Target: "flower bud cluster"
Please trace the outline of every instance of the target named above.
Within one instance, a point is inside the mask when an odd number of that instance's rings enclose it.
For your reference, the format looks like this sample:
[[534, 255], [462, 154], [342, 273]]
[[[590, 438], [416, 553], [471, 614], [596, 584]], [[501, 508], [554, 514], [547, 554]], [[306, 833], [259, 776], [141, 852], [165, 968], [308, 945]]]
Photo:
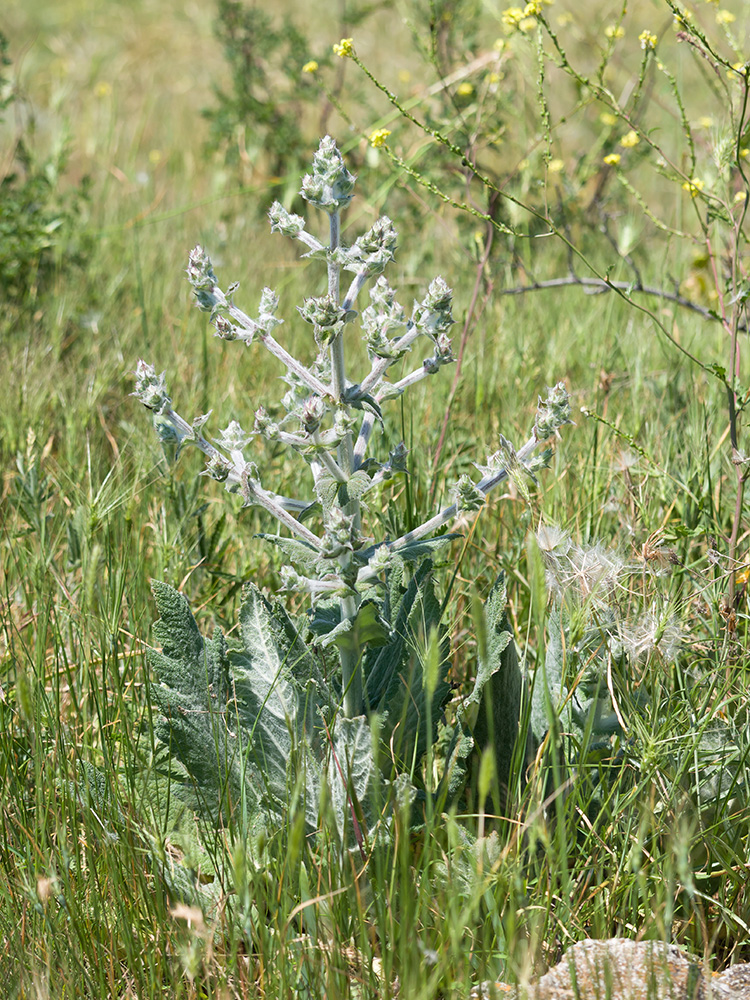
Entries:
[[171, 406], [171, 399], [167, 393], [166, 378], [166, 373], [164, 372], [157, 376], [154, 367], [142, 360], [139, 359], [135, 374], [135, 390], [132, 394], [144, 405], [155, 412], [160, 413]]
[[391, 335], [405, 326], [405, 316], [403, 307], [395, 300], [395, 292], [384, 277], [380, 276], [370, 291], [371, 304], [362, 311], [361, 323], [368, 352], [371, 357], [397, 359], [406, 353], [407, 348], [397, 348]]
[[454, 502], [459, 513], [469, 513], [478, 511], [483, 507], [486, 499], [486, 495], [471, 479], [468, 475], [462, 475], [459, 479], [454, 488]]
[[445, 333], [439, 333], [435, 338], [435, 349], [433, 357], [427, 359], [423, 362], [424, 368], [429, 374], [435, 374], [443, 365], [451, 363], [455, 360], [452, 351], [452, 346], [451, 341]]
[[310, 204], [331, 214], [347, 206], [351, 201], [356, 178], [349, 172], [344, 163], [343, 158], [335, 142], [329, 135], [321, 141], [318, 151], [313, 156], [313, 172], [303, 177], [301, 194]]
[[301, 216], [288, 212], [277, 200], [271, 207], [268, 214], [271, 224], [271, 231], [280, 233], [287, 236], [295, 238], [299, 236], [305, 228], [305, 221]]
[[194, 290], [199, 307], [204, 311], [211, 312], [220, 304], [220, 300], [217, 296], [215, 291], [218, 285], [217, 278], [213, 271], [212, 264], [209, 256], [202, 246], [196, 245], [189, 255], [189, 262], [186, 271], [189, 280]]
[[324, 296], [308, 298], [298, 309], [301, 316], [305, 321], [313, 326], [315, 338], [319, 346], [327, 346], [342, 331], [346, 321], [346, 311], [328, 295]]
[[537, 441], [546, 441], [555, 434], [561, 426], [572, 423], [570, 399], [566, 388], [563, 382], [559, 382], [553, 387], [548, 389], [548, 396], [543, 402], [540, 396], [534, 430]]
[[437, 277], [431, 282], [427, 294], [420, 304], [415, 302], [412, 320], [420, 331], [435, 340], [439, 334], [444, 333], [455, 323], [452, 314], [452, 291], [441, 277]]
[[350, 248], [340, 248], [337, 255], [343, 269], [355, 272], [364, 272], [369, 276], [379, 275], [394, 258], [397, 244], [397, 233], [390, 219], [385, 216], [379, 218], [368, 232], [358, 238]]

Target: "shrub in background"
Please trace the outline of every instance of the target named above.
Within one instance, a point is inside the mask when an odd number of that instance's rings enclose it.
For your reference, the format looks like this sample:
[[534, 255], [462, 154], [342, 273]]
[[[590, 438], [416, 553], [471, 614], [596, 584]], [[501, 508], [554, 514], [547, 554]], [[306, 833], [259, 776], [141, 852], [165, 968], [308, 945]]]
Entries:
[[34, 116], [20, 105], [19, 96], [10, 79], [2, 74], [10, 64], [7, 39], [0, 32], [0, 122], [7, 121], [8, 110], [18, 109], [21, 124], [0, 164], [0, 298], [19, 304], [28, 298], [32, 302], [49, 286], [56, 272], [85, 264], [90, 248], [79, 228], [89, 186], [86, 179], [76, 188], [63, 189], [61, 182], [67, 163], [68, 151], [64, 142], [46, 158], [40, 158], [34, 148]]

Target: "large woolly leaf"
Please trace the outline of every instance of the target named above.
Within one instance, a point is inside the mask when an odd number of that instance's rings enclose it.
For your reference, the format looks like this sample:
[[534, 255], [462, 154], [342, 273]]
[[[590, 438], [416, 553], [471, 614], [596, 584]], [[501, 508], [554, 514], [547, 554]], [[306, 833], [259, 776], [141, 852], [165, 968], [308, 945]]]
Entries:
[[[386, 742], [399, 764], [407, 766], [418, 763], [425, 751], [428, 743], [434, 741], [441, 712], [449, 696], [450, 687], [445, 680], [449, 655], [448, 636], [441, 624], [441, 606], [435, 594], [431, 576], [432, 563], [425, 561], [416, 571], [406, 586], [403, 564], [399, 563], [389, 572], [382, 616], [391, 623], [392, 638], [378, 649], [368, 649], [364, 657], [365, 702], [369, 710], [380, 712], [383, 717], [383, 733]], [[432, 631], [439, 635], [438, 680], [428, 709], [428, 696], [424, 683], [424, 667], [427, 644]], [[428, 719], [432, 725], [428, 733]]]
[[218, 629], [211, 640], [203, 640], [184, 596], [163, 583], [153, 583], [153, 590], [160, 616], [154, 627], [154, 636], [162, 643], [162, 651], [150, 650], [149, 660], [159, 682], [151, 689], [162, 716], [156, 725], [156, 735], [168, 749], [172, 760], [178, 766], [170, 768], [169, 776], [175, 794], [194, 810], [207, 814], [217, 823], [248, 792], [256, 806], [258, 784], [248, 772], [242, 749], [241, 735], [227, 725], [227, 702], [230, 688], [228, 656], [224, 637]]
[[383, 798], [379, 786], [383, 782], [373, 755], [372, 733], [365, 717], [349, 719], [341, 717], [337, 720], [332, 739], [333, 743], [327, 766], [327, 780], [333, 812], [342, 844], [351, 848], [357, 843], [357, 827], [364, 836], [373, 829], [379, 818], [377, 810]]
[[379, 604], [375, 600], [369, 599], [362, 602], [354, 617], [342, 620], [339, 605], [337, 619], [330, 612], [334, 609], [327, 608], [322, 615], [317, 616], [310, 622], [310, 628], [321, 636], [321, 646], [325, 647], [334, 644], [340, 648], [349, 652], [355, 652], [368, 646], [383, 646], [392, 635], [387, 622], [381, 617]]
[[[318, 828], [321, 793], [326, 785], [342, 843], [351, 847], [355, 816], [365, 832], [376, 820], [375, 768], [368, 721], [334, 719], [336, 704], [316, 661], [282, 606], [268, 601], [252, 584], [245, 588], [240, 613], [240, 644], [230, 649], [218, 628], [212, 639], [203, 639], [183, 595], [163, 584], [155, 584], [154, 591], [161, 617], [154, 630], [163, 648], [149, 654], [159, 682], [153, 689], [162, 714], [155, 731], [165, 750], [154, 771], [156, 780], [170, 785], [170, 794], [214, 823], [226, 823], [231, 811], [239, 806], [250, 816], [250, 829], [282, 816], [288, 805], [288, 789], [303, 778], [306, 829], [311, 833]], [[375, 604], [366, 614], [373, 628], [378, 623]]]
[[271, 542], [279, 548], [291, 561], [307, 570], [314, 570], [319, 560], [319, 553], [312, 544], [303, 540], [264, 533], [258, 533], [255, 537]]
[[[506, 613], [507, 599], [503, 576], [496, 580], [483, 609], [484, 647], [480, 655], [477, 681], [471, 699], [475, 701], [481, 696], [473, 732], [474, 741], [478, 752], [491, 746], [495, 765], [495, 775], [500, 793], [502, 805], [506, 799], [511, 778], [513, 758], [518, 740], [522, 701], [523, 682], [515, 644], [512, 639]], [[532, 747], [530, 729], [527, 735], [526, 757]]]
[[[476, 677], [471, 694], [465, 699], [456, 719], [448, 746], [445, 770], [437, 795], [443, 803], [452, 801], [461, 792], [472, 764], [477, 764], [484, 749], [491, 746], [494, 760], [495, 774], [499, 788], [507, 790], [519, 729], [523, 683], [515, 646], [506, 613], [507, 596], [502, 575], [496, 581], [482, 609], [481, 618], [476, 623], [479, 652]], [[529, 731], [526, 750], [528, 756], [532, 746], [532, 738]]]

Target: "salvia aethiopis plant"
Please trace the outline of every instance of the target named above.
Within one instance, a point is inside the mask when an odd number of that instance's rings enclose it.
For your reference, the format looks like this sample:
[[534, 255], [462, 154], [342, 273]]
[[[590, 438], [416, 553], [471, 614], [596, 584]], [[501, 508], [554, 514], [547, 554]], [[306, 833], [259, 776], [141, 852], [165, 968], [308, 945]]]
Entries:
[[[447, 634], [433, 589], [431, 554], [458, 537], [444, 528], [463, 513], [479, 511], [491, 490], [507, 478], [533, 477], [549, 456], [541, 449], [571, 417], [566, 387], [559, 382], [540, 403], [528, 440], [517, 448], [501, 436], [498, 448], [478, 468], [478, 479], [463, 474], [453, 487], [453, 502], [410, 532], [394, 538], [372, 538], [367, 514], [384, 483], [405, 472], [407, 451], [400, 440], [379, 445], [380, 458], [369, 454], [372, 443], [384, 434], [383, 405], [451, 363], [452, 290], [437, 276], [408, 313], [384, 274], [396, 251], [397, 233], [385, 215], [349, 246], [341, 240], [341, 216], [353, 197], [355, 183], [334, 140], [325, 136], [302, 183], [301, 197], [329, 217], [329, 240], [326, 246], [307, 230], [305, 220], [275, 202], [269, 213], [272, 230], [302, 243], [307, 256], [326, 264], [327, 278], [324, 294], [304, 300], [294, 320], [311, 326], [311, 360], [298, 360], [283, 347], [277, 294], [265, 287], [253, 317], [235, 304], [236, 282], [222, 290], [207, 251], [198, 245], [190, 254], [187, 273], [200, 308], [208, 313], [218, 337], [244, 347], [264, 347], [284, 366], [287, 387], [280, 419], [259, 406], [250, 427], [233, 420], [213, 441], [203, 435], [208, 414], [189, 422], [174, 409], [164, 376], [143, 360], [137, 364], [135, 396], [152, 411], [161, 440], [197, 446], [206, 456], [205, 474], [241, 496], [244, 506], [259, 505], [277, 521], [283, 533], [262, 536], [280, 547], [288, 563], [281, 571], [285, 589], [309, 594], [310, 613], [299, 623], [248, 584], [241, 611], [242, 651], [229, 648], [220, 633], [203, 641], [182, 597], [162, 584], [154, 588], [162, 618], [156, 631], [164, 650], [152, 658], [161, 683], [155, 690], [165, 716], [161, 734], [185, 767], [194, 785], [207, 778], [215, 754], [231, 780], [224, 782], [225, 794], [263, 787], [266, 805], [280, 802], [295, 747], [305, 745], [307, 776], [326, 774], [330, 787], [343, 780], [347, 799], [367, 797], [368, 767], [356, 779], [340, 770], [369, 760], [371, 740], [366, 720], [377, 712], [393, 753], [410, 776], [435, 735], [439, 713], [447, 699]], [[309, 491], [298, 498], [278, 494], [261, 480], [256, 440], [262, 438], [295, 451], [309, 468]], [[492, 607], [488, 628], [506, 636], [492, 644], [497, 664], [479, 664], [473, 702], [478, 704], [482, 686], [507, 661], [510, 636], [504, 617], [504, 595], [499, 584], [485, 610]], [[358, 328], [369, 358], [367, 370], [353, 373], [347, 348]], [[200, 686], [206, 689], [203, 715], [185, 711], [194, 705]], [[317, 783], [315, 779], [307, 790], [313, 825]], [[224, 712], [226, 728], [219, 746], [214, 726]], [[319, 649], [327, 657], [324, 670], [316, 660]], [[413, 368], [402, 361], [415, 351]]]

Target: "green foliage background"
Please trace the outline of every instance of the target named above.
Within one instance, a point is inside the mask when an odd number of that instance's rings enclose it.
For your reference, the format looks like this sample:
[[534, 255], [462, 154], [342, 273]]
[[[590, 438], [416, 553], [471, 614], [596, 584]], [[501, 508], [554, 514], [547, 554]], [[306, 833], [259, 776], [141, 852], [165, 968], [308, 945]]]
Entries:
[[[242, 815], [218, 830], [197, 822], [144, 777], [160, 764], [148, 648], [159, 645], [149, 580], [163, 580], [187, 595], [204, 636], [217, 624], [232, 637], [243, 581], [274, 592], [283, 555], [252, 538], [270, 526], [254, 511], [237, 512], [200, 479], [197, 455], [168, 463], [131, 393], [134, 361], [144, 355], [169, 372], [189, 413], [214, 408], [215, 427], [248, 413], [276, 392], [279, 370], [210, 337], [182, 273], [188, 249], [199, 241], [253, 302], [262, 283], [276, 287], [286, 305], [314, 292], [305, 265], [269, 234], [257, 208], [290, 189], [287, 176], [230, 128], [231, 139], [210, 148], [213, 111], [233, 86], [211, 6], [152, 0], [98, 5], [36, 0], [3, 12], [13, 80], [36, 119], [33, 134], [15, 112], [0, 125], [2, 151], [23, 135], [37, 164], [60, 163], [40, 184], [70, 210], [40, 282], [3, 279], [0, 354], [6, 387], [0, 400], [0, 775], [3, 803], [0, 837], [0, 983], [6, 996], [390, 996], [397, 976], [404, 996], [433, 997], [489, 979], [522, 979], [579, 937], [621, 935], [674, 939], [717, 964], [748, 957], [750, 825], [742, 785], [747, 769], [746, 509], [742, 513], [738, 567], [725, 561], [735, 502], [724, 387], [706, 368], [729, 363], [721, 326], [666, 300], [651, 306], [690, 360], [623, 299], [572, 286], [513, 297], [500, 292], [568, 271], [569, 259], [545, 241], [500, 240], [482, 219], [457, 212], [397, 169], [364, 139], [374, 127], [392, 128], [391, 144], [415, 170], [501, 224], [518, 225], [518, 213], [467, 182], [460, 166], [402, 123], [350, 63], [325, 58], [332, 42], [352, 34], [362, 62], [433, 125], [452, 107], [454, 140], [473, 135], [471, 95], [450, 87], [448, 104], [423, 98], [442, 72], [492, 53], [502, 11], [471, 4], [383, 3], [366, 12], [320, 5], [305, 29], [331, 89], [325, 125], [349, 146], [365, 196], [347, 221], [349, 235], [359, 234], [386, 207], [402, 233], [394, 285], [415, 292], [438, 270], [456, 290], [457, 315], [469, 317], [459, 386], [431, 379], [391, 421], [388, 432], [411, 448], [410, 477], [395, 490], [383, 518], [389, 533], [405, 532], [445, 499], [446, 485], [497, 446], [498, 434], [517, 440], [531, 425], [537, 393], [564, 376], [579, 411], [531, 505], [515, 492], [497, 498], [442, 565], [450, 597], [452, 710], [469, 701], [483, 638], [475, 609], [502, 570], [508, 587], [509, 618], [528, 668], [579, 669], [593, 640], [583, 616], [563, 638], [548, 610], [542, 557], [526, 536], [543, 518], [568, 530], [577, 543], [615, 554], [628, 568], [608, 603], [621, 622], [636, 623], [657, 607], [682, 636], [677, 655], [653, 648], [631, 668], [612, 666], [606, 679], [633, 741], [597, 756], [594, 746], [569, 794], [549, 800], [539, 783], [523, 792], [522, 761], [509, 763], [518, 817], [493, 829], [477, 787], [461, 815], [426, 816], [423, 831], [413, 832], [408, 802], [395, 811], [393, 839], [372, 847], [365, 880], [353, 878], [363, 865], [335, 850], [333, 811], [328, 845], [313, 850], [305, 836], [302, 788], [289, 787], [289, 808], [277, 830], [251, 829]], [[477, 140], [482, 166], [554, 217], [615, 279], [631, 280], [623, 247], [650, 282], [713, 310], [711, 270], [700, 248], [653, 228], [638, 209], [615, 200], [593, 226], [585, 214], [617, 136], [596, 111], [559, 125], [549, 146], [538, 123], [538, 84], [531, 49], [487, 97]], [[721, 102], [709, 69], [680, 50], [675, 68], [704, 157], [721, 128]], [[649, 27], [674, 47], [672, 16], [661, 2], [642, 0], [627, 7], [628, 47], [612, 49], [612, 84], [638, 78], [638, 32]], [[622, 4], [557, 2], [549, 17], [569, 11], [570, 48], [579, 57], [605, 45]], [[678, 228], [696, 206], [680, 186], [648, 173], [645, 158], [629, 175]], [[661, 77], [649, 81], [661, 133], [682, 148]], [[297, 469], [270, 452], [264, 477], [293, 494]], [[729, 27], [747, 52], [749, 27], [743, 5], [726, 2], [738, 19]], [[322, 118], [301, 112], [298, 129], [313, 149]], [[307, 332], [287, 324], [292, 349], [303, 351]], [[445, 446], [435, 462], [437, 434], [450, 406]], [[737, 576], [737, 607], [724, 606], [731, 573]], [[562, 87], [549, 100], [553, 121], [567, 98]], [[197, 897], [204, 911], [186, 909], [187, 890], [203, 886]], [[182, 902], [167, 887], [188, 871]], [[696, 13], [713, 25], [713, 5], [695, 4]], [[3, 184], [16, 167], [2, 154]], [[89, 176], [88, 201], [75, 200]], [[741, 383], [749, 372], [743, 343]]]

